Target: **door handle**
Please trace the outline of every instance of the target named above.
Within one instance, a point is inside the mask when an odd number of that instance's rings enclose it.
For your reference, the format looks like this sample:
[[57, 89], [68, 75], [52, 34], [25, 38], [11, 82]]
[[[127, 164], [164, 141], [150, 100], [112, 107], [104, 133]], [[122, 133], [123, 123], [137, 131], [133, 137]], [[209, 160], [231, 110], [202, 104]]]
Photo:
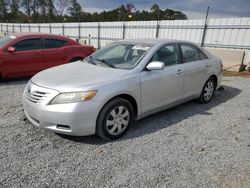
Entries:
[[211, 64], [207, 64], [206, 67], [211, 67]]
[[177, 71], [177, 74], [182, 74], [184, 71], [180, 69]]

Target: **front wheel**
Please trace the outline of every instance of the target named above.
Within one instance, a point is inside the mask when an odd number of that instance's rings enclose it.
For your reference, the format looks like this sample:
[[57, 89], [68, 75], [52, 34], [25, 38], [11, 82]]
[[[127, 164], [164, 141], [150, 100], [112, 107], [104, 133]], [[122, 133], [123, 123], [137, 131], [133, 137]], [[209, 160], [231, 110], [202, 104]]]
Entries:
[[131, 104], [126, 100], [122, 98], [116, 98], [107, 103], [103, 108], [100, 113], [97, 120], [97, 124], [96, 131], [97, 135], [104, 139], [109, 140], [113, 140], [121, 138], [127, 131], [133, 122], [134, 116], [134, 112]]
[[207, 103], [210, 102], [210, 101], [212, 98], [214, 94], [216, 87], [215, 81], [214, 78], [210, 77], [205, 84], [202, 91], [200, 96], [199, 98], [199, 102], [203, 103]]

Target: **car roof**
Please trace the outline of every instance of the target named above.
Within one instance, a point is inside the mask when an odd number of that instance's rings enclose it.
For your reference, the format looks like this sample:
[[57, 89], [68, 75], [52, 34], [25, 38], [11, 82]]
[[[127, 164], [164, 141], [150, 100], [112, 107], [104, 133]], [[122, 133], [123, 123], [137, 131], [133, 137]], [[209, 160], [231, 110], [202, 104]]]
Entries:
[[194, 43], [187, 41], [181, 40], [177, 40], [162, 38], [142, 38], [138, 39], [127, 39], [119, 41], [120, 42], [136, 43], [140, 44], [144, 44], [155, 45], [159, 43], [186, 43], [194, 44]]
[[10, 34], [15, 36], [18, 37], [27, 37], [32, 36], [47, 37], [55, 37], [65, 39], [70, 39], [66, 37], [65, 36], [53, 34], [47, 33], [31, 32], [23, 32], [19, 33], [16, 33]]

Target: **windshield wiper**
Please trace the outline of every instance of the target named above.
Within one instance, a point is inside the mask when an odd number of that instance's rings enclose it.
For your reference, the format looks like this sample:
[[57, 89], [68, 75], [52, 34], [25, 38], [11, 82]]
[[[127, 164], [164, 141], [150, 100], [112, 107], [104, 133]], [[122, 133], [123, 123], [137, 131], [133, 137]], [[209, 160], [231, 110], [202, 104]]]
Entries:
[[96, 60], [101, 62], [103, 64], [113, 68], [116, 68], [116, 66], [115, 66], [112, 64], [111, 64], [104, 59], [96, 59]]

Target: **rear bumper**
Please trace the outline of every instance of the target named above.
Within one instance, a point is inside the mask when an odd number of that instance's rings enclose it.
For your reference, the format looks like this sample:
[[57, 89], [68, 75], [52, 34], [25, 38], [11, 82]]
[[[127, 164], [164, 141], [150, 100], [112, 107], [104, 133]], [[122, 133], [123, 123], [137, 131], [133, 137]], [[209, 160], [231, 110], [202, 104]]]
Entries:
[[216, 89], [219, 89], [221, 86], [222, 74], [219, 74], [217, 77], [217, 85]]

